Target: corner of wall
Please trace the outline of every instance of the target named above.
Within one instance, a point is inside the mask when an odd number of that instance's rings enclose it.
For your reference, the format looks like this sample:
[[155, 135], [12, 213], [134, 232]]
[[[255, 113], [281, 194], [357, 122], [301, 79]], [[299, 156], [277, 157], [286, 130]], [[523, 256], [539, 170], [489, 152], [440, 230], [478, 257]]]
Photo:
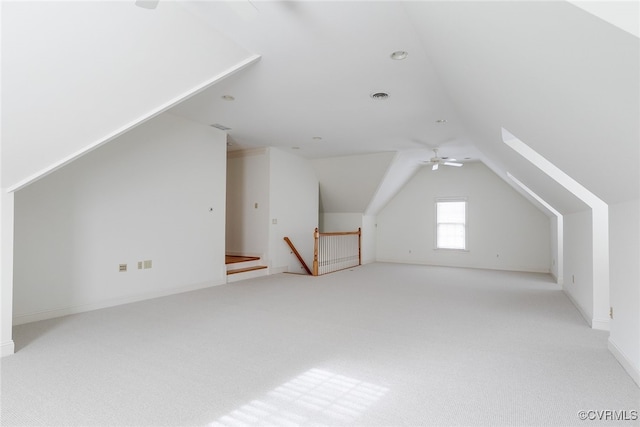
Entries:
[[0, 357], [3, 357], [11, 355], [15, 353], [15, 347], [13, 339], [8, 341], [1, 344], [0, 345]]
[[567, 297], [582, 316], [590, 328], [591, 326], [592, 328], [592, 321], [591, 317], [581, 306], [572, 295], [565, 287], [562, 288], [563, 292]]
[[640, 388], [640, 370], [636, 367], [635, 367], [631, 360], [627, 358], [625, 354], [609, 339], [608, 342], [608, 348], [617, 360], [631, 377], [634, 381]]

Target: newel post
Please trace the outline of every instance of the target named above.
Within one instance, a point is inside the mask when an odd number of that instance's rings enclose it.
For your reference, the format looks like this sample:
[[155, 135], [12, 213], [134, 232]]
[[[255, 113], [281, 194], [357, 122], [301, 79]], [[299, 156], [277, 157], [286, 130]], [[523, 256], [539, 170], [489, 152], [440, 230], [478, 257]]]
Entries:
[[315, 228], [314, 233], [314, 248], [313, 269], [313, 274], [314, 276], [318, 276], [318, 260], [319, 238], [319, 232], [318, 228]]
[[362, 237], [361, 231], [361, 227], [359, 227], [358, 230], [358, 252], [359, 264], [357, 265], [362, 265], [361, 258], [361, 235]]

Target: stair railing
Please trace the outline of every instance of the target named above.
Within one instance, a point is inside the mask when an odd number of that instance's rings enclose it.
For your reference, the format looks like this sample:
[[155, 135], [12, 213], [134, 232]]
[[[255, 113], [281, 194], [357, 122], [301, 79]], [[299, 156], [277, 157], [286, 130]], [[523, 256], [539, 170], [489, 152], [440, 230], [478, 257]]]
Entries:
[[361, 227], [357, 231], [347, 232], [336, 232], [322, 233], [316, 228], [314, 232], [314, 248], [313, 275], [316, 276], [361, 265]]
[[285, 242], [289, 245], [290, 248], [304, 268], [307, 273], [307, 274], [311, 275], [313, 274], [312, 272], [307, 265], [291, 241], [288, 237], [284, 237]]

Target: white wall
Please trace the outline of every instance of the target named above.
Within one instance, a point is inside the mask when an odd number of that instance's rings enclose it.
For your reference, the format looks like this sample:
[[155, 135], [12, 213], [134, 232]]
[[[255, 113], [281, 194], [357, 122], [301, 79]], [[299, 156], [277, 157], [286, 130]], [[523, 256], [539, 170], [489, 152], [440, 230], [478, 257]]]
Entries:
[[[224, 250], [226, 136], [218, 130], [165, 114], [148, 122], [60, 170], [16, 193], [14, 299], [14, 319], [17, 324], [221, 283], [225, 283]], [[137, 270], [137, 261], [152, 260], [152, 269]], [[127, 273], [118, 272], [119, 263], [129, 264]]]
[[376, 217], [372, 215], [364, 215], [360, 213], [321, 213], [321, 223], [320, 232], [327, 232], [354, 231], [361, 227], [361, 260], [362, 264], [372, 263], [376, 261], [376, 252], [377, 230]]
[[[377, 261], [384, 261], [523, 271], [550, 272], [550, 219], [481, 163], [466, 163], [462, 168], [444, 167], [435, 172], [426, 167], [417, 173], [377, 216]], [[439, 197], [466, 197], [468, 202], [468, 252], [457, 251], [435, 250], [435, 200]]]
[[310, 269], [312, 267], [313, 257], [313, 234], [318, 225], [319, 197], [319, 183], [310, 161], [276, 148], [269, 148], [270, 163], [269, 176], [270, 190], [269, 215], [269, 233], [271, 268], [271, 273], [286, 271], [293, 272], [304, 272], [304, 270], [285, 242], [283, 237], [289, 237]]
[[558, 266], [558, 243], [558, 217], [554, 216], [550, 218], [550, 243], [551, 261], [550, 271], [553, 277], [557, 280], [559, 279]]
[[269, 157], [267, 149], [258, 149], [245, 151], [236, 151], [228, 153], [227, 174], [226, 244], [227, 253], [241, 255], [250, 255], [266, 257], [269, 249], [269, 194], [270, 189], [269, 176]]
[[364, 213], [376, 195], [386, 175], [396, 156], [392, 151], [370, 154], [316, 159], [312, 161], [313, 166], [320, 181], [320, 188], [321, 210], [325, 212], [359, 212]]
[[565, 292], [572, 300], [590, 326], [592, 325], [593, 311], [593, 257], [592, 214], [590, 209], [581, 212], [564, 215], [564, 273], [563, 288]]
[[1, 266], [0, 271], [1, 286], [0, 317], [0, 356], [5, 356], [14, 353], [14, 343], [12, 339], [13, 282], [13, 249], [14, 227], [14, 194], [7, 192], [5, 188], [1, 188], [0, 208], [1, 216], [0, 239], [1, 244], [0, 251]]
[[346, 212], [342, 213], [320, 213], [321, 223], [320, 232], [339, 232], [354, 231], [362, 227], [363, 215], [362, 213], [357, 213]]
[[377, 225], [376, 222], [377, 218], [370, 215], [364, 215], [362, 218], [361, 253], [361, 258], [362, 264], [374, 263], [376, 260]]
[[640, 257], [640, 202], [636, 200], [610, 206], [610, 272], [611, 276], [610, 287], [610, 301], [614, 315], [610, 322], [610, 334], [609, 341], [611, 350], [636, 382], [640, 386], [640, 265], [638, 261]]

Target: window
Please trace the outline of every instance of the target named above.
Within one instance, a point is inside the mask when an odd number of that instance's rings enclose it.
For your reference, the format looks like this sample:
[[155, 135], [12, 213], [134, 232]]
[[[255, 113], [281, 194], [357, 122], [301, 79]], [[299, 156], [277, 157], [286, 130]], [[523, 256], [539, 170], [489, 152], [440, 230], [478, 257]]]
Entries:
[[436, 200], [436, 249], [451, 249], [466, 250], [466, 207], [467, 201], [459, 199], [455, 200]]

